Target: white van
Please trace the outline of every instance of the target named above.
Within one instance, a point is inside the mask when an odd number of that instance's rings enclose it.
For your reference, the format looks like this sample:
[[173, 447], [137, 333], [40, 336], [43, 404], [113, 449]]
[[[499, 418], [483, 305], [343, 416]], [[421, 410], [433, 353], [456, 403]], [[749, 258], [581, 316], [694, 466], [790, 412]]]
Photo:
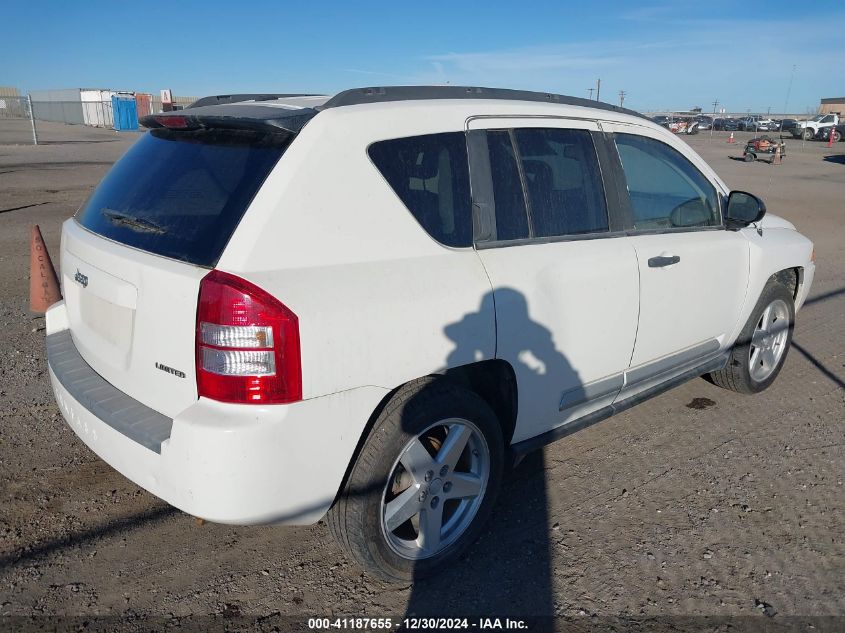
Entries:
[[475, 539], [494, 502], [506, 462], [694, 377], [705, 375], [721, 386], [748, 394], [768, 388], [781, 369], [791, 340], [794, 316], [809, 292], [815, 269], [813, 244], [751, 194], [731, 191], [681, 139], [634, 112], [583, 99], [537, 93], [447, 86], [357, 89], [328, 97], [257, 95], [206, 98], [182, 111], [145, 117], [149, 131], [115, 165], [81, 209], [62, 226], [61, 267], [64, 298], [47, 313], [47, 344], [52, 385], [65, 419], [89, 447], [126, 477], [185, 512], [212, 521], [235, 524], [328, 522], [344, 549], [367, 570], [394, 581], [423, 576], [452, 561]]

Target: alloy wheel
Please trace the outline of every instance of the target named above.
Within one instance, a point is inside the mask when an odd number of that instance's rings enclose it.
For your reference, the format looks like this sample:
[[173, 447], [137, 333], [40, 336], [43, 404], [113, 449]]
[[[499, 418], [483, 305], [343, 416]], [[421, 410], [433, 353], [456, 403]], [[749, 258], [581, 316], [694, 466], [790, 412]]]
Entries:
[[778, 366], [786, 350], [790, 321], [788, 306], [782, 299], [776, 299], [765, 308], [753, 332], [749, 353], [749, 370], [752, 378], [758, 382], [763, 382], [773, 373]]
[[380, 510], [382, 531], [391, 549], [401, 557], [413, 560], [428, 558], [441, 552], [454, 543], [467, 529], [475, 517], [484, 497], [490, 475], [491, 463], [490, 451], [483, 434], [476, 425], [466, 419], [452, 418], [434, 423], [408, 442], [393, 465], [383, 493]]

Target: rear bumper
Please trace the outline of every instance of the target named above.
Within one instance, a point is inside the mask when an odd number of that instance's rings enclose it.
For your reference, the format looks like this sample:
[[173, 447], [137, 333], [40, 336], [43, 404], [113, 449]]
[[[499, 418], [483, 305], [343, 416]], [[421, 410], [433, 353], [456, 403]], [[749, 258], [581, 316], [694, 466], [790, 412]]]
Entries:
[[[50, 358], [49, 374], [55, 396], [66, 422], [88, 447], [127, 478], [186, 513], [215, 522], [244, 525], [269, 523], [308, 524], [318, 521], [331, 506], [370, 415], [388, 391], [377, 387], [364, 387], [288, 405], [259, 406], [227, 404], [201, 398], [173, 419], [168, 438], [161, 435], [161, 419], [157, 419], [157, 438], [151, 445], [142, 429], [129, 430], [140, 419], [136, 408], [129, 422], [122, 409], [92, 407], [92, 396], [70, 382], [68, 368], [61, 368], [56, 358]], [[61, 312], [65, 306], [60, 302], [48, 311], [48, 336], [67, 334]]]

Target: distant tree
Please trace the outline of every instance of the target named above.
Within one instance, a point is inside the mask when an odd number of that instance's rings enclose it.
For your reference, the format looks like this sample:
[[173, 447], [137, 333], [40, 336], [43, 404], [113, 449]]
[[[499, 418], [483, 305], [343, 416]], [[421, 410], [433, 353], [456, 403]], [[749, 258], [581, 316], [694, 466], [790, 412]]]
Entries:
[[696, 106], [696, 107], [691, 108], [691, 112], [699, 113], [699, 115], [702, 111], [702, 109], [700, 106]]

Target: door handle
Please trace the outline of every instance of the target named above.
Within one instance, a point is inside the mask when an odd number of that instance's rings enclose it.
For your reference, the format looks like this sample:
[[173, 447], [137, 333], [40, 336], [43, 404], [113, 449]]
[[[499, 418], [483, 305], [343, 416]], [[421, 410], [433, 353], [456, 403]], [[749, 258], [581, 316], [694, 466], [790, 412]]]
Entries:
[[652, 268], [664, 267], [674, 265], [680, 261], [680, 257], [676, 255], [674, 256], [659, 256], [648, 259], [648, 266]]

